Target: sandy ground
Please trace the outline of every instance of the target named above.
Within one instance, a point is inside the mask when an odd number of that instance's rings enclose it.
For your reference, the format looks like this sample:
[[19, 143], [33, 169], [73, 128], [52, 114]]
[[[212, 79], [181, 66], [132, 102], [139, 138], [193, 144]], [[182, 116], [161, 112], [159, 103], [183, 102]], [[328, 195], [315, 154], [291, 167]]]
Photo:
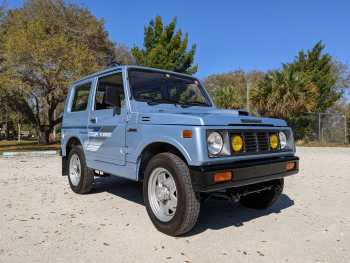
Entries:
[[237, 204], [233, 206], [228, 202], [212, 200], [202, 206], [198, 225], [185, 237], [175, 238], [167, 236], [157, 231], [150, 222], [143, 204], [139, 184], [115, 178], [104, 178], [99, 180], [93, 193], [88, 195], [80, 196], [70, 191], [66, 177], [60, 176], [60, 160], [58, 156], [44, 158], [32, 157], [0, 158], [0, 262], [202, 262], [333, 262], [337, 263], [350, 262], [350, 148], [298, 148], [298, 154], [301, 158], [301, 171], [299, 175], [286, 179], [284, 195], [271, 209], [264, 212], [247, 209]]

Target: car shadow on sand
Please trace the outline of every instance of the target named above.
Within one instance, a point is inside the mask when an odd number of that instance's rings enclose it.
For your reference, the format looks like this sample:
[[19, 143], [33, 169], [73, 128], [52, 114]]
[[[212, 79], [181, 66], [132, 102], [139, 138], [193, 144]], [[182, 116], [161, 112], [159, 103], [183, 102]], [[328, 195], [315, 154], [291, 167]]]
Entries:
[[[255, 219], [275, 213], [279, 213], [283, 210], [288, 208], [294, 205], [294, 201], [286, 194], [282, 194], [279, 200], [271, 207], [265, 210], [258, 210], [246, 208], [238, 203], [233, 203], [226, 200], [220, 200], [213, 198], [202, 203], [199, 218], [197, 224], [194, 229], [184, 236], [190, 236], [198, 234], [209, 229], [216, 230], [234, 226], [237, 227], [242, 227], [245, 223]], [[144, 205], [142, 194], [142, 184], [138, 182], [135, 182], [112, 176], [109, 177], [97, 178], [95, 182], [95, 187], [91, 194], [105, 192], [136, 203], [142, 205]]]
[[234, 226], [237, 227], [242, 227], [245, 223], [258, 218], [269, 215], [273, 213], [279, 213], [283, 210], [294, 205], [294, 201], [287, 196], [289, 195], [283, 194], [280, 198], [273, 206], [269, 208], [264, 210], [260, 210], [250, 209], [243, 206], [238, 203], [233, 203], [226, 200], [222, 200], [212, 199], [208, 201], [201, 204], [201, 209], [198, 221], [196, 227], [184, 236], [191, 236], [205, 231], [209, 229], [216, 230]]

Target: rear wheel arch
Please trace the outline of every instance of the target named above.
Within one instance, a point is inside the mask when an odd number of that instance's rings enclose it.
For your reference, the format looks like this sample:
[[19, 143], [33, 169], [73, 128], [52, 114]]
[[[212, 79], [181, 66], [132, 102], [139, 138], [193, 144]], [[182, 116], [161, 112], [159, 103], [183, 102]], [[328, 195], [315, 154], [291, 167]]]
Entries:
[[70, 155], [69, 154], [69, 153], [74, 146], [82, 145], [80, 139], [76, 137], [71, 137], [68, 141], [65, 148], [66, 150], [66, 156]]
[[79, 138], [75, 137], [71, 137], [65, 145], [65, 147], [61, 149], [63, 154], [62, 157], [62, 175], [64, 176], [68, 175], [69, 171], [68, 170], [68, 157], [71, 150], [76, 146], [82, 146], [81, 142], [80, 142]]
[[172, 144], [165, 142], [153, 142], [145, 147], [142, 151], [138, 158], [138, 181], [142, 181], [144, 177], [144, 171], [146, 167], [148, 162], [150, 161], [152, 157], [160, 153], [169, 152], [176, 155], [180, 158], [187, 164], [189, 164], [188, 163], [184, 155], [177, 147]]
[[69, 169], [68, 179], [71, 189], [76, 193], [81, 194], [85, 194], [90, 192], [93, 186], [94, 178], [94, 174], [93, 170], [89, 169], [86, 164], [86, 161], [83, 149], [81, 145], [72, 145], [72, 148], [68, 156], [68, 171]]

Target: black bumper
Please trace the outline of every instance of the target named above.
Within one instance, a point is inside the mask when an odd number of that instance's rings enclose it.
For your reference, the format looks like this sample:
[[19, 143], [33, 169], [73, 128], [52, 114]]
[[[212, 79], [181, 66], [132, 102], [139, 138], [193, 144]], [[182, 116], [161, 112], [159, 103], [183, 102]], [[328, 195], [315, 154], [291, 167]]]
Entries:
[[[285, 156], [276, 158], [242, 161], [225, 164], [202, 166], [190, 166], [192, 184], [195, 191], [200, 192], [208, 192], [226, 189], [228, 188], [237, 187], [259, 183], [281, 178], [298, 173], [299, 169], [299, 158], [295, 156]], [[231, 171], [233, 175], [233, 180], [222, 183], [214, 183], [214, 174], [221, 171]], [[286, 166], [288, 162], [295, 162], [295, 169], [287, 171]]]

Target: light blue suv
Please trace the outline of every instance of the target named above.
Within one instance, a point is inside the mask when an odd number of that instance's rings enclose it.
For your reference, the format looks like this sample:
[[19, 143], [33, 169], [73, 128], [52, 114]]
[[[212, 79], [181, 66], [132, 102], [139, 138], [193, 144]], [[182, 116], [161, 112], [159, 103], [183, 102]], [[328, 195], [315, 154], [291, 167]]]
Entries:
[[112, 175], [143, 182], [143, 195], [148, 214], [156, 228], [162, 232], [174, 236], [183, 234], [192, 229], [197, 220], [202, 199], [214, 193], [220, 193], [251, 208], [264, 209], [272, 205], [282, 193], [284, 177], [298, 172], [299, 160], [296, 156], [292, 131], [283, 120], [250, 116], [244, 111], [217, 109], [198, 79], [191, 76], [162, 70], [135, 66], [119, 66], [86, 77], [74, 83], [69, 91], [64, 110], [61, 144], [62, 164], [62, 174], [68, 176], [70, 186], [73, 191], [82, 194], [87, 193], [92, 189], [95, 176]]

